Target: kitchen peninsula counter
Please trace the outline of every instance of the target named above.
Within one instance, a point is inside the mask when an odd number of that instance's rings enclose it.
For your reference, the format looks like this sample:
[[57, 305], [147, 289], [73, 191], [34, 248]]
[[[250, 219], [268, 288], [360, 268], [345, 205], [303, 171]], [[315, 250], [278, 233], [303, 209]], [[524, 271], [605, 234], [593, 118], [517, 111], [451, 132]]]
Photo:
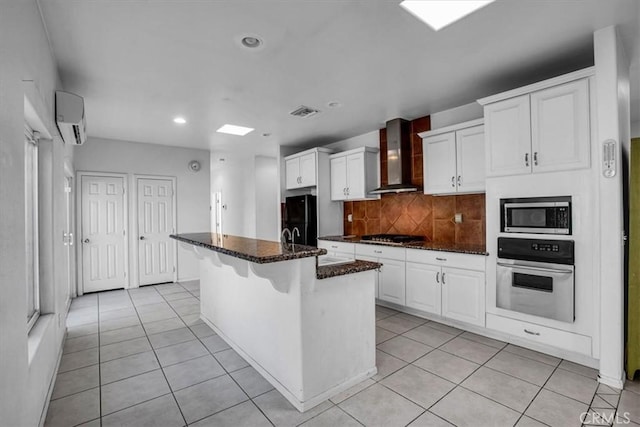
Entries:
[[192, 233], [171, 236], [200, 260], [200, 292], [201, 318], [300, 411], [305, 411], [344, 391], [377, 373], [375, 361], [375, 292], [377, 263], [357, 261], [339, 265], [317, 266], [317, 256], [325, 254], [326, 250], [312, 247], [208, 233]]
[[417, 249], [439, 251], [458, 253], [480, 255], [489, 255], [484, 245], [461, 244], [449, 243], [443, 243], [420, 241], [411, 242], [399, 245], [397, 244], [390, 244], [378, 242], [373, 242], [369, 240], [363, 240], [361, 236], [351, 235], [349, 236], [327, 236], [319, 237], [318, 240], [332, 241], [337, 242], [351, 243], [366, 244], [408, 248], [413, 249]]

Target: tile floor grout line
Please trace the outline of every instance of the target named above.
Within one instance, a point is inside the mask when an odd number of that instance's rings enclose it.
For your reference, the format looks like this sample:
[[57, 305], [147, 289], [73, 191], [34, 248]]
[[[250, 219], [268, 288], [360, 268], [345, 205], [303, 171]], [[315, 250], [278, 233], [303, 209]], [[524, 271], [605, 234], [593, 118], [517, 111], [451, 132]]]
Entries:
[[[554, 368], [554, 369], [545, 381], [543, 385], [541, 386], [540, 387], [538, 391], [531, 400], [524, 410], [521, 415], [516, 422], [516, 424], [525, 416], [526, 412], [531, 406], [536, 399], [545, 388], [544, 387], [555, 373], [557, 370], [559, 365]], [[533, 419], [546, 425], [549, 425], [537, 419], [532, 416], [526, 415], [528, 417]]]
[[[231, 379], [247, 398], [248, 400], [253, 402], [251, 398], [235, 379], [231, 374], [231, 372], [227, 371], [226, 367], [221, 363], [220, 362], [210, 350], [202, 341], [199, 337], [194, 334], [193, 334], [200, 343], [221, 367], [225, 373], [224, 375], [226, 375]], [[212, 416], [218, 413], [230, 408], [229, 406], [229, 408], [225, 408], [220, 411], [210, 414], [206, 417]], [[182, 414], [182, 410], [174, 394], [174, 399], [176, 399], [176, 402]], [[186, 418], [183, 413], [183, 417], [185, 420], [186, 425], [190, 424], [186, 422]], [[172, 306], [171, 308], [173, 310], [179, 317], [179, 315]], [[212, 380], [210, 379], [206, 380], [198, 384], [201, 384], [207, 381]], [[246, 400], [238, 403], [237, 405], [246, 402]], [[172, 390], [171, 386], [169, 385], [170, 390]], [[271, 423], [271, 421], [267, 416], [267, 418]], [[200, 420], [195, 420], [194, 423], [198, 421]], [[201, 311], [201, 309], [199, 309], [199, 314]], [[217, 377], [215, 378], [219, 378], [223, 375]], [[235, 404], [231, 407], [236, 406]], [[161, 297], [164, 299], [164, 296]], [[254, 402], [254, 405], [259, 406], [255, 404]], [[163, 369], [163, 373], [164, 375], [164, 371]], [[185, 389], [187, 388], [189, 387], [185, 387]], [[198, 301], [200, 302], [199, 298]], [[194, 385], [189, 386], [190, 387]], [[234, 372], [236, 371], [231, 371]]]
[[[221, 367], [225, 373], [223, 375], [227, 375], [238, 387], [247, 397], [250, 402], [260, 411], [268, 422], [272, 424], [272, 426], [276, 426], [275, 425], [269, 417], [264, 412], [253, 400], [241, 386], [231, 374], [232, 373], [227, 371], [227, 370], [224, 366], [215, 356], [216, 353], [219, 353], [228, 349], [221, 350], [215, 353], [210, 350], [204, 343], [200, 337], [194, 334], [195, 335], [197, 340], [200, 341], [201, 345], [203, 345], [211, 357], [213, 357], [216, 361]], [[222, 410], [209, 415], [204, 418], [207, 418], [225, 410], [231, 408], [231, 407]], [[267, 391], [255, 397], [257, 397], [267, 393], [275, 389], [276, 388], [272, 388], [272, 390]], [[198, 383], [199, 384], [201, 384], [205, 382], [211, 380], [209, 379]], [[182, 389], [181, 390], [185, 389], [192, 386], [197, 384], [192, 384], [192, 385], [189, 386]], [[242, 403], [243, 403], [247, 401], [243, 401], [233, 406], [236, 406]], [[213, 331], [215, 336], [220, 336], [214, 332], [216, 331]], [[200, 299], [198, 296], [197, 298], [200, 303]], [[192, 329], [187, 325], [190, 331]], [[199, 421], [200, 420], [195, 420], [194, 423]], [[232, 372], [236, 372], [240, 370], [240, 369], [237, 370]], [[207, 325], [206, 324], [203, 320], [203, 324]], [[201, 310], [199, 310], [200, 314], [201, 316]], [[219, 378], [221, 375], [217, 377], [214, 378]], [[233, 349], [229, 346], [229, 349]], [[251, 367], [250, 363], [248, 367]], [[225, 340], [225, 344], [229, 345], [227, 344]], [[202, 338], [206, 338], [208, 337], [204, 337]], [[164, 300], [164, 295], [163, 298]], [[189, 359], [192, 360], [194, 359]], [[245, 368], [240, 368], [243, 369]], [[186, 423], [186, 418], [185, 421]]]
[[[150, 345], [159, 367], [160, 372], [161, 372], [166, 383], [170, 393], [179, 411], [184, 422], [184, 426], [188, 425], [186, 418], [180, 406], [167, 378], [157, 354], [150, 341], [147, 333], [143, 325], [143, 329], [145, 332], [145, 336]], [[127, 290], [127, 294], [131, 300], [134, 305], [134, 310], [135, 310], [140, 321], [142, 324], [142, 319], [140, 318], [140, 314], [137, 307], [133, 301], [128, 291]], [[155, 288], [153, 288], [155, 292], [159, 294]], [[157, 396], [158, 398], [163, 396]]]

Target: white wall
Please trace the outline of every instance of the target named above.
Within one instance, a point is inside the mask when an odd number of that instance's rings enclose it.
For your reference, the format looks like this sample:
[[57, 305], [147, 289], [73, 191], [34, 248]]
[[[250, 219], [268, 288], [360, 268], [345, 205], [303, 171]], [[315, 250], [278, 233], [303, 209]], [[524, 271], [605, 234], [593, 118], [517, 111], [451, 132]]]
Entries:
[[[62, 88], [35, 0], [0, 2], [0, 55], [2, 62], [0, 69], [0, 401], [0, 424], [10, 426], [33, 426], [38, 424], [48, 399], [48, 393], [61, 349], [68, 298], [64, 270], [63, 255], [66, 248], [61, 238], [64, 227], [64, 161], [73, 162], [72, 149], [62, 143], [52, 123], [54, 91]], [[27, 333], [26, 316], [25, 194], [24, 187], [24, 147], [25, 95], [39, 117], [36, 127], [44, 134], [50, 134], [54, 139], [40, 141], [41, 165], [41, 182], [46, 183], [39, 191], [42, 203], [40, 217], [43, 228], [40, 239], [44, 262], [41, 266], [43, 281], [42, 309], [44, 314], [31, 332]]]
[[[75, 167], [78, 171], [125, 173], [128, 175], [129, 195], [129, 236], [130, 248], [134, 248], [133, 223], [138, 220], [135, 216], [135, 203], [133, 189], [136, 184], [134, 174], [171, 176], [177, 178], [177, 233], [203, 232], [210, 231], [209, 152], [205, 150], [173, 147], [151, 144], [93, 138], [89, 138], [87, 142], [76, 149]], [[198, 278], [199, 274], [198, 262], [193, 253], [178, 246], [177, 261], [178, 280], [186, 280]], [[132, 278], [131, 285], [137, 287], [137, 254], [130, 250], [130, 260], [129, 265]], [[200, 172], [193, 172], [188, 169], [188, 163], [193, 160], [198, 160], [202, 166]]]
[[221, 192], [223, 205], [222, 214], [222, 230], [224, 234], [278, 241], [279, 231], [279, 200], [278, 189], [279, 185], [278, 166], [276, 158], [272, 157], [238, 153], [211, 153], [211, 192]]
[[379, 148], [379, 129], [374, 131], [370, 132], [333, 143], [325, 146], [325, 148], [333, 149], [336, 152], [340, 152], [362, 147], [367, 146]]
[[448, 126], [476, 119], [483, 118], [483, 107], [476, 102], [474, 102], [447, 110], [432, 114], [431, 117], [431, 129], [437, 129]]

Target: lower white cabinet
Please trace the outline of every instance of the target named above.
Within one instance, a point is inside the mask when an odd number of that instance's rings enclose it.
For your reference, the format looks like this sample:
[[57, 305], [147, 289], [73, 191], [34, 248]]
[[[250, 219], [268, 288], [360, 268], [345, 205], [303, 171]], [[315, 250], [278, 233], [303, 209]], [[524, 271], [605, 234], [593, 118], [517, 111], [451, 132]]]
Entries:
[[382, 265], [377, 274], [376, 298], [385, 301], [400, 305], [405, 305], [405, 248], [391, 247], [381, 245], [361, 244], [355, 244], [356, 259], [381, 263]]
[[485, 326], [485, 274], [481, 272], [466, 270], [455, 268], [443, 268], [441, 280], [442, 286], [442, 316], [448, 318], [476, 325]]
[[462, 322], [481, 326], [485, 325], [485, 258], [477, 255], [458, 254], [407, 249], [406, 276], [406, 306], [412, 308]]
[[405, 262], [396, 260], [380, 258], [376, 261], [382, 264], [382, 266], [378, 274], [379, 280], [378, 286], [379, 292], [379, 299], [401, 305], [405, 305]]
[[432, 265], [406, 262], [406, 304], [408, 307], [439, 315], [441, 314], [441, 287], [440, 283], [441, 267]]
[[327, 250], [327, 255], [339, 256], [344, 257], [350, 258], [354, 258], [355, 254], [355, 244], [353, 243], [322, 240], [318, 240], [317, 248], [322, 248]]

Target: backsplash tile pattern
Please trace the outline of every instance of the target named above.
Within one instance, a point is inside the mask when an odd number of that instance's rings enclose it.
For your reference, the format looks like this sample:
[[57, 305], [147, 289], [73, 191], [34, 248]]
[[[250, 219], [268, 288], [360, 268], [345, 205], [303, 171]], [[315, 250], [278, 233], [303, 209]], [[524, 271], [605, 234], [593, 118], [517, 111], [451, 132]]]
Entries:
[[[380, 200], [349, 202], [344, 202], [344, 235], [391, 233], [422, 235], [429, 241], [440, 243], [484, 245], [486, 236], [485, 223], [485, 194], [445, 196], [432, 196], [418, 193], [384, 194]], [[426, 116], [411, 121], [412, 184], [423, 187], [423, 163], [422, 140], [417, 134], [430, 129], [430, 117]], [[381, 185], [387, 185], [387, 168], [386, 155], [381, 155]], [[386, 153], [386, 129], [380, 129], [380, 153]], [[461, 213], [463, 222], [458, 225], [454, 222], [455, 213]], [[353, 217], [353, 222], [346, 221], [350, 213]]]
[[[484, 245], [486, 233], [485, 226], [485, 194], [446, 196], [433, 196], [420, 193], [406, 193], [402, 194], [384, 194], [380, 200], [348, 202], [344, 202], [344, 235], [355, 234], [359, 235], [366, 234], [393, 233], [417, 235], [424, 235], [428, 241], [440, 243], [471, 244]], [[455, 213], [461, 213], [463, 222], [458, 224], [454, 222]], [[353, 223], [347, 222], [348, 214], [353, 214]]]

